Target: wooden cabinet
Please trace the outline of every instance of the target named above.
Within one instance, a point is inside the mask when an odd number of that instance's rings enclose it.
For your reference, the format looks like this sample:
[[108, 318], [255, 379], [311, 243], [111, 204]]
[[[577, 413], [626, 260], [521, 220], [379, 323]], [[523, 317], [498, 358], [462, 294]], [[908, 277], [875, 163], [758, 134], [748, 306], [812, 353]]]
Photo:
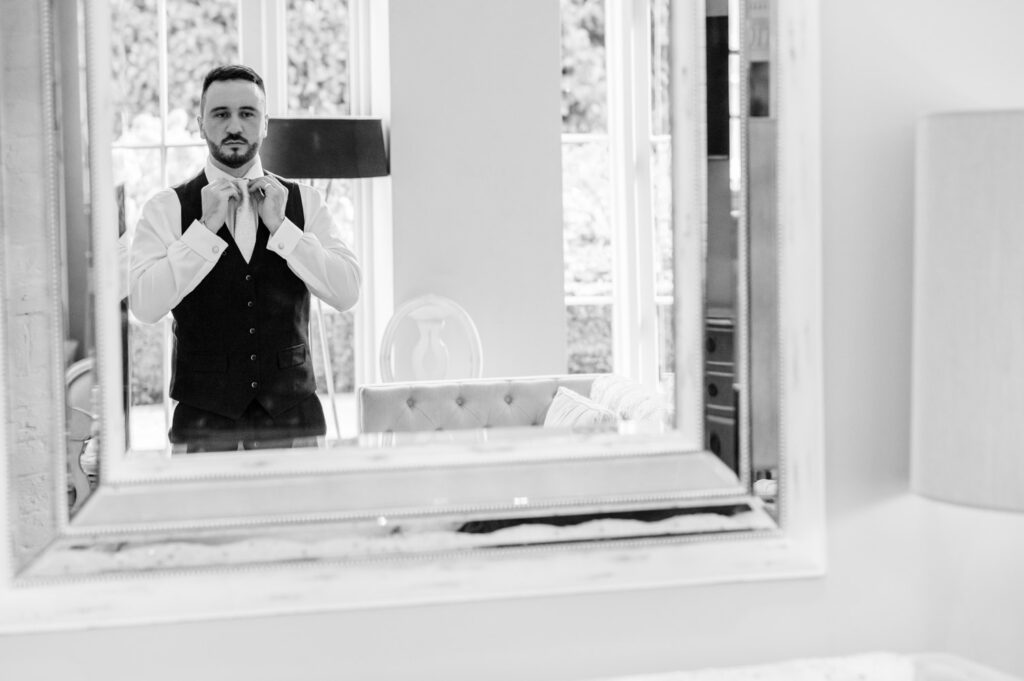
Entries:
[[712, 316], [705, 320], [704, 357], [705, 447], [717, 456], [734, 471], [738, 472], [739, 450], [738, 423], [738, 399], [736, 387], [735, 326], [732, 317]]

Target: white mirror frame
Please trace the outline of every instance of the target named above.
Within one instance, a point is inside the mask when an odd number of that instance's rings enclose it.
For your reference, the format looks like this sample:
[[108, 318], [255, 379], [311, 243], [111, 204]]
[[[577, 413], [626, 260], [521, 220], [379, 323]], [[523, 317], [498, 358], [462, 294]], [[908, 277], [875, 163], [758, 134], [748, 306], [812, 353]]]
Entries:
[[[341, 476], [315, 457], [300, 468], [280, 459], [257, 476], [241, 475], [227, 462], [221, 474], [199, 479], [180, 473], [126, 476], [103, 484], [79, 517], [67, 520], [64, 426], [59, 187], [53, 125], [55, 113], [50, 2], [3, 0], [5, 19], [1, 36], [4, 98], [0, 106], [0, 142], [5, 150], [2, 169], [4, 294], [2, 302], [2, 372], [5, 456], [0, 457], [0, 479], [6, 480], [7, 503], [0, 515], [10, 539], [0, 557], [7, 582], [0, 592], [0, 630], [19, 631], [432, 602], [671, 585], [817, 576], [824, 572], [824, 434], [822, 362], [819, 21], [817, 0], [784, 0], [778, 3], [779, 183], [779, 307], [781, 486], [786, 490], [779, 529], [723, 540], [707, 535], [672, 541], [588, 542], [573, 548], [532, 548], [476, 553], [438, 548], [419, 560], [349, 560], [351, 545], [381, 528], [370, 519], [338, 536], [350, 508], [309, 505], [300, 526], [292, 512], [270, 504], [285, 486], [304, 499], [335, 490]], [[249, 512], [233, 517], [217, 500], [243, 501], [268, 488], [275, 490]], [[636, 439], [632, 453], [672, 451], [672, 440]], [[735, 488], [701, 493], [701, 498], [732, 499]], [[578, 467], [586, 460], [570, 456], [543, 465]], [[696, 89], [696, 69], [675, 73]], [[597, 439], [596, 448], [615, 446]]]

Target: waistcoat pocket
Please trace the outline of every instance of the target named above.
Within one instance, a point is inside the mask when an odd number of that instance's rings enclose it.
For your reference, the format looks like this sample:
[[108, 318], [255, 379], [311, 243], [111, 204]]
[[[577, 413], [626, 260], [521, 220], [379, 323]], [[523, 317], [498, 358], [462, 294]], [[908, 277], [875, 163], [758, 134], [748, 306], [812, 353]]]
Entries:
[[283, 369], [303, 365], [306, 361], [306, 345], [301, 343], [284, 349], [278, 352], [278, 367]]

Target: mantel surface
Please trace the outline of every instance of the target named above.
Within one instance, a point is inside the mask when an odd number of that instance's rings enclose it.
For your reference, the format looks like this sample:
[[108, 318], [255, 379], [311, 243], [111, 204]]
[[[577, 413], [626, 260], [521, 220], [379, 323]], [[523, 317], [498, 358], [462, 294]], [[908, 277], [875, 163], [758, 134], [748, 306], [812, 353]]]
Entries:
[[797, 659], [768, 664], [737, 667], [728, 667], [658, 674], [636, 675], [607, 678], [600, 681], [1021, 681], [1017, 678], [954, 655], [936, 654], [904, 655], [880, 652], [841, 657]]

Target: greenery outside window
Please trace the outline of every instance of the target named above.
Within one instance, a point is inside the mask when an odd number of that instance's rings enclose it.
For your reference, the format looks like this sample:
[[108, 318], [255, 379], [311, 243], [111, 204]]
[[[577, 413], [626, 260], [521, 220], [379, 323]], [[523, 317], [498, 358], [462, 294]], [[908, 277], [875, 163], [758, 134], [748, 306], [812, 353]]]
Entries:
[[[360, 0], [110, 0], [113, 43], [114, 139], [112, 151], [123, 241], [129, 240], [144, 202], [155, 192], [189, 178], [202, 168], [208, 151], [196, 124], [203, 76], [211, 66], [223, 63], [248, 63], [265, 78], [269, 115], [339, 116], [368, 113], [367, 85], [359, 82], [369, 72], [366, 64], [352, 64], [366, 53], [370, 23], [355, 17], [367, 3]], [[130, 444], [135, 449], [162, 449], [171, 407], [167, 392], [169, 376], [169, 321], [148, 327], [129, 317], [128, 352], [129, 361]], [[358, 363], [355, 353], [364, 352], [356, 338], [365, 311], [374, 308], [364, 300], [355, 310], [342, 313], [314, 304], [314, 316], [324, 311], [324, 335], [313, 329], [313, 352], [322, 398], [327, 400], [323, 355], [325, 346], [330, 359], [337, 417], [326, 402], [329, 435], [355, 435], [354, 384], [370, 362]], [[366, 192], [350, 180], [306, 180], [324, 192], [330, 210], [363, 262], [369, 261], [362, 233], [373, 228], [366, 224]]]
[[563, 211], [568, 352], [568, 372], [577, 373], [612, 371], [671, 393], [673, 272], [671, 209], [671, 142], [669, 126], [669, 0], [561, 0], [562, 30]]

